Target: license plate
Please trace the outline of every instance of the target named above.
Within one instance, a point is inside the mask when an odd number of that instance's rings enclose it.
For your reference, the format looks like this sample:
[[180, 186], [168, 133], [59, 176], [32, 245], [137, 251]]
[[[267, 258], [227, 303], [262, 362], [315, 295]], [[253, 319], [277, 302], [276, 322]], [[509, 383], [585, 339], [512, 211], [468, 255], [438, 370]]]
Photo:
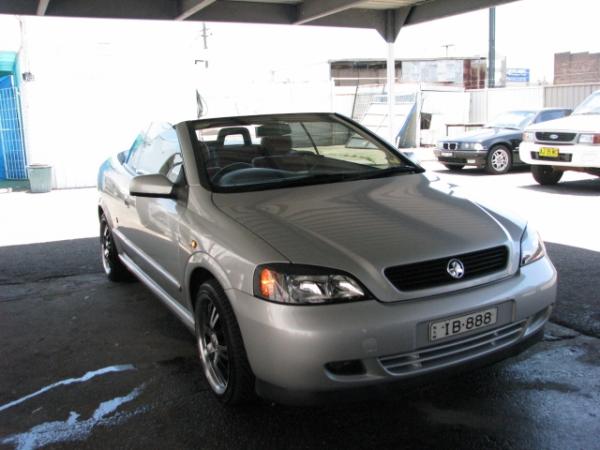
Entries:
[[452, 157], [453, 155], [453, 153], [451, 152], [443, 152], [440, 154], [444, 157]]
[[429, 328], [429, 340], [433, 341], [460, 334], [477, 329], [493, 325], [497, 322], [497, 308], [491, 308], [485, 310], [453, 318], [430, 323]]
[[550, 147], [541, 147], [539, 150], [539, 156], [544, 157], [558, 158], [559, 156], [559, 150], [558, 148]]

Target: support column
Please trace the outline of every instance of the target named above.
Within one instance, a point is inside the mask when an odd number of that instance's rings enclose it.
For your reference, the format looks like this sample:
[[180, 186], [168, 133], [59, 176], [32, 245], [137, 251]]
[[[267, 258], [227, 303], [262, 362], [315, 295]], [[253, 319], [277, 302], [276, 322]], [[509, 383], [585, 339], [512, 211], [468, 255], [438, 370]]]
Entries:
[[488, 64], [488, 87], [493, 88], [495, 87], [495, 61], [496, 57], [495, 46], [495, 38], [496, 20], [495, 7], [489, 8], [489, 41]]
[[394, 46], [398, 34], [412, 11], [412, 6], [398, 9], [383, 11], [382, 22], [378, 30], [387, 43], [387, 60], [386, 64], [387, 72], [388, 108], [389, 133], [388, 136], [390, 143], [394, 144], [396, 134], [399, 130], [394, 130], [394, 115], [395, 95], [394, 91], [396, 75], [395, 63]]
[[388, 49], [387, 62], [387, 78], [388, 100], [388, 109], [389, 131], [388, 139], [390, 143], [395, 144], [396, 130], [394, 128], [394, 116], [395, 94], [395, 65], [394, 42], [387, 42]]

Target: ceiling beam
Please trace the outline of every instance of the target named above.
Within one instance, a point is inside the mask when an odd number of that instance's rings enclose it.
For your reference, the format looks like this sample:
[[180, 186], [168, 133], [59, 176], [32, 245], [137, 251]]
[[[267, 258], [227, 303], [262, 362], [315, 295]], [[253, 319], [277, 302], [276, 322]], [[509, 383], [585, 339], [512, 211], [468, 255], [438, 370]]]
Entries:
[[[97, 18], [140, 19], [154, 19], [171, 20], [182, 12], [177, 5], [184, 2], [174, 1], [176, 0], [52, 0], [47, 2], [48, 5], [44, 16], [82, 17]], [[3, 13], [3, 4], [5, 0], [0, 0], [0, 13]], [[37, 6], [40, 2], [36, 1], [35, 4]], [[35, 6], [32, 11], [36, 12]]]
[[350, 28], [355, 28], [378, 29], [384, 26], [384, 15], [382, 10], [364, 9], [360, 9], [356, 8], [347, 10], [315, 20], [306, 25], [324, 26], [333, 27], [338, 26]]
[[304, 24], [344, 11], [364, 2], [364, 0], [305, 0], [297, 6], [297, 18], [294, 23], [298, 25]]
[[153, 19], [172, 20], [186, 14], [185, 20], [269, 24], [285, 24], [304, 23], [308, 25], [331, 26], [374, 29], [385, 36], [386, 22], [389, 31], [397, 29], [400, 24], [407, 26], [488, 7], [508, 3], [515, 0], [430, 0], [418, 3], [414, 6], [404, 22], [400, 15], [406, 13], [406, 6], [394, 10], [394, 21], [390, 20], [389, 14], [382, 10], [361, 8], [352, 0], [308, 0], [302, 13], [299, 4], [254, 1], [216, 0], [209, 4], [203, 0], [0, 0], [0, 14], [34, 15], [43, 3], [47, 3], [45, 16], [139, 19]]
[[413, 25], [464, 13], [487, 8], [513, 2], [515, 0], [464, 0], [458, 1], [434, 0], [423, 4], [414, 6], [412, 11], [405, 25]]
[[44, 16], [49, 5], [50, 1], [51, 0], [39, 0], [36, 12], [36, 15], [40, 16]]
[[175, 18], [175, 20], [180, 21], [185, 20], [190, 17], [207, 7], [214, 3], [217, 0], [201, 0], [193, 2], [185, 1], [183, 2], [182, 13]]
[[296, 15], [296, 6], [287, 4], [254, 2], [244, 1], [229, 1], [216, 1], [209, 8], [202, 9], [188, 18], [188, 20], [201, 21], [252, 23], [267, 24], [292, 24]]

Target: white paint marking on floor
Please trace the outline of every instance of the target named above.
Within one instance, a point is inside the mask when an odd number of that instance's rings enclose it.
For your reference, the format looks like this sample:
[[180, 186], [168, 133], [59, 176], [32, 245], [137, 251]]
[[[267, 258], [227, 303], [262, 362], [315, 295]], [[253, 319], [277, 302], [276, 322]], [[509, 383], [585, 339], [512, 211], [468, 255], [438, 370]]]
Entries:
[[1, 444], [14, 444], [16, 450], [33, 450], [54, 443], [69, 441], [79, 441], [87, 439], [96, 425], [112, 426], [117, 425], [131, 417], [146, 410], [148, 408], [139, 408], [129, 413], [117, 413], [108, 417], [124, 404], [132, 401], [140, 395], [145, 386], [141, 385], [125, 396], [119, 397], [100, 403], [90, 418], [83, 420], [79, 420], [80, 416], [77, 412], [71, 411], [69, 417], [63, 421], [46, 422], [35, 426], [25, 432], [8, 436], [0, 441]]
[[97, 370], [88, 372], [81, 377], [77, 378], [70, 378], [56, 382], [41, 389], [18, 399], [0, 406], [0, 412], [33, 398], [57, 387], [62, 386], [89, 381], [91, 379], [109, 373], [126, 371], [131, 370], [135, 370], [134, 366], [130, 364], [125, 365], [118, 365], [105, 367]]

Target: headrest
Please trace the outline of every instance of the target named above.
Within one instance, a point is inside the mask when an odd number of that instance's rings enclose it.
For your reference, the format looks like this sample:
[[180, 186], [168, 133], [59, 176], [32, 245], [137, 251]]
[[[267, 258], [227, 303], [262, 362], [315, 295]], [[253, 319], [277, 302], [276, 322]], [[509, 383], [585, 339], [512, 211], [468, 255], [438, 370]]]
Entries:
[[291, 134], [291, 129], [289, 125], [290, 124], [277, 122], [273, 122], [271, 123], [267, 123], [257, 127], [256, 128], [256, 137], [277, 136], [282, 136]]
[[280, 154], [285, 154], [290, 152], [292, 147], [291, 136], [266, 136], [261, 139], [261, 144], [266, 153], [267, 156], [270, 156]]
[[247, 128], [241, 127], [231, 127], [227, 128], [223, 128], [219, 131], [217, 139], [217, 145], [223, 147], [226, 136], [237, 135], [241, 135], [246, 146], [251, 145], [252, 143], [249, 131]]

